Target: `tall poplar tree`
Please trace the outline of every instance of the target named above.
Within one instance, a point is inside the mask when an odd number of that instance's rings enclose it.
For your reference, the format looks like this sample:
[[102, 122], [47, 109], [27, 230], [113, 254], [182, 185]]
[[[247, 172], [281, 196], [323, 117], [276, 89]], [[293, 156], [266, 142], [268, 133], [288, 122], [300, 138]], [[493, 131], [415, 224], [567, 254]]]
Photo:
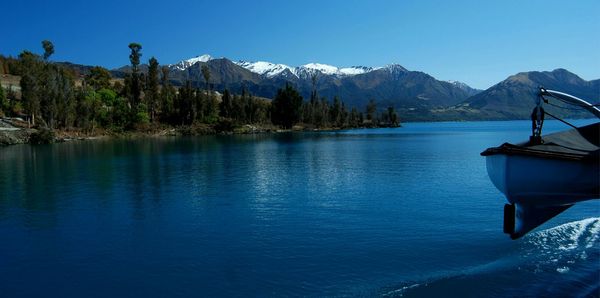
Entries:
[[148, 73], [146, 87], [145, 100], [148, 106], [151, 121], [154, 122], [156, 110], [158, 109], [159, 85], [159, 64], [157, 60], [153, 56], [149, 61]]
[[129, 58], [131, 63], [132, 69], [130, 85], [131, 96], [130, 101], [131, 99], [131, 108], [135, 111], [137, 104], [140, 104], [141, 90], [139, 68], [141, 53], [142, 45], [138, 43], [130, 43], [129, 47], [131, 51]]

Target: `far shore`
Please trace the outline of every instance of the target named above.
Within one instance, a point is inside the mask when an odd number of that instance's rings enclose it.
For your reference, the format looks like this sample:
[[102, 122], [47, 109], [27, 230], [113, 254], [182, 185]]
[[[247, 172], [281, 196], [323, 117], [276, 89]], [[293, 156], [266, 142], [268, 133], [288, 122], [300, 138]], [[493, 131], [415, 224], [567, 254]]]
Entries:
[[378, 128], [383, 128], [387, 126], [342, 127], [324, 127], [318, 128], [308, 125], [296, 125], [290, 129], [285, 129], [269, 124], [248, 124], [231, 127], [224, 129], [214, 125], [203, 124], [180, 126], [176, 127], [161, 125], [148, 125], [144, 127], [140, 127], [130, 130], [113, 130], [100, 128], [87, 131], [79, 129], [58, 129], [52, 130], [45, 128], [28, 128], [23, 122], [17, 125], [4, 119], [0, 119], [4, 126], [0, 126], [0, 145], [61, 143], [73, 141], [96, 140], [141, 138], [156, 137], [194, 136], [213, 135], [235, 135], [298, 132], [323, 131], [331, 131], [351, 129]]

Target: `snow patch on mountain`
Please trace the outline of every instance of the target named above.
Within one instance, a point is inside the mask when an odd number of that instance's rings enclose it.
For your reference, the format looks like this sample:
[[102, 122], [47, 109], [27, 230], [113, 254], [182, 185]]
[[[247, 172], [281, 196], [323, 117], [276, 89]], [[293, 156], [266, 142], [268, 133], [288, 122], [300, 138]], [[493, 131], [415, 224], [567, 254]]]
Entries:
[[202, 55], [198, 56], [185, 60], [183, 60], [175, 64], [169, 65], [179, 70], [184, 70], [195, 64], [199, 62], [207, 62], [214, 59], [213, 57], [207, 54]]
[[286, 73], [286, 70], [297, 78], [307, 78], [316, 73], [319, 73], [327, 75], [348, 76], [362, 74], [376, 69], [371, 67], [356, 66], [344, 68], [340, 68], [330, 65], [318, 63], [311, 63], [296, 67], [292, 67], [284, 64], [279, 64], [263, 61], [251, 62], [243, 61], [233, 62], [255, 73], [266, 76], [270, 78]]
[[374, 70], [380, 69], [380, 67], [372, 68], [374, 67], [356, 66], [351, 66], [353, 67], [341, 68], [340, 67], [339, 72], [344, 75], [355, 75], [362, 74], [373, 71]]
[[481, 90], [474, 88], [463, 82], [458, 81], [454, 80], [447, 80], [446, 82], [451, 84], [465, 91], [471, 96], [481, 92], [483, 90]]
[[453, 80], [447, 80], [445, 81], [460, 88], [465, 89], [472, 89], [472, 87], [471, 87], [465, 83], [459, 81]]
[[294, 73], [294, 68], [283, 64], [277, 64], [263, 61], [251, 62], [242, 61], [234, 62], [234, 63], [255, 73], [269, 77], [273, 77], [278, 75], [287, 70], [288, 70]]
[[303, 69], [316, 70], [324, 74], [331, 75], [333, 75], [338, 74], [339, 70], [337, 67], [329, 65], [317, 63], [310, 63], [304, 65], [300, 67], [297, 67], [300, 69], [305, 68]]
[[[319, 74], [342, 77], [358, 75], [381, 69], [386, 69], [392, 72], [401, 71], [407, 71], [402, 66], [395, 64], [388, 65], [384, 67], [372, 67], [358, 66], [344, 67], [340, 68], [335, 66], [319, 63], [310, 63], [296, 67], [264, 61], [259, 61], [253, 62], [240, 60], [234, 63], [250, 71], [266, 77], [271, 78], [281, 75], [288, 76], [293, 76], [305, 79], [309, 78], [315, 74]], [[199, 62], [206, 62], [215, 59], [209, 55], [203, 55], [181, 61], [176, 64], [170, 65], [178, 70], [184, 70]]]

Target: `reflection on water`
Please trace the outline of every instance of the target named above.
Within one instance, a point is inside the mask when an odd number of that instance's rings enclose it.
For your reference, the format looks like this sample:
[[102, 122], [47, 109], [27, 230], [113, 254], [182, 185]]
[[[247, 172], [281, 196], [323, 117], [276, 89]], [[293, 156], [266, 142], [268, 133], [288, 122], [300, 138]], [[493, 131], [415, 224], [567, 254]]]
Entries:
[[[39, 146], [22, 145], [0, 148], [0, 271], [0, 292], [18, 296], [81, 296], [93, 289], [99, 297], [127, 293], [133, 296], [179, 296], [380, 295], [432, 279], [470, 272], [481, 278], [491, 294], [507, 294], [491, 281], [512, 281], [513, 270], [482, 270], [471, 272], [468, 268], [519, 267], [519, 261], [505, 262], [507, 252], [523, 250], [518, 244], [501, 233], [503, 198], [487, 178], [484, 159], [478, 155], [485, 147], [526, 139], [531, 124], [524, 122], [448, 123], [410, 123], [400, 129], [387, 129], [265, 135], [220, 136], [91, 141]], [[560, 263], [552, 272], [588, 284], [588, 276], [597, 277], [598, 245], [595, 239], [580, 266]], [[597, 216], [600, 207], [595, 200], [571, 208], [539, 230], [573, 221]], [[534, 282], [539, 290], [546, 282], [533, 270], [514, 275]], [[442, 282], [439, 288], [466, 287], [468, 283]], [[561, 129], [560, 125], [548, 122], [546, 131]], [[570, 245], [549, 238], [547, 245]], [[432, 288], [412, 287], [406, 293]], [[547, 274], [545, 278], [565, 278]]]

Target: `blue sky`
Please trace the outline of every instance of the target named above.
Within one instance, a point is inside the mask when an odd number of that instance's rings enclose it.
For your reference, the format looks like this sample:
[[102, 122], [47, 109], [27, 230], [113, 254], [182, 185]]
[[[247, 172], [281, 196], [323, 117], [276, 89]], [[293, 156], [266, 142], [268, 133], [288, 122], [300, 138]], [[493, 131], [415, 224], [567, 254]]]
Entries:
[[128, 63], [128, 43], [134, 41], [143, 44], [143, 61], [155, 56], [163, 65], [205, 53], [234, 60], [260, 60], [297, 66], [311, 62], [317, 62], [339, 66], [380, 66], [396, 62], [411, 70], [423, 71], [443, 80], [459, 80], [478, 88], [487, 88], [512, 74], [522, 71], [565, 68], [588, 80], [600, 78], [600, 0], [563, 1], [374, 1], [303, 0], [299, 1], [154, 1], [19, 1], [9, 0], [2, 4], [5, 29], [0, 39], [0, 55], [16, 55], [24, 49], [41, 52], [41, 39], [54, 41], [56, 52], [52, 60], [104, 66], [111, 69]]

